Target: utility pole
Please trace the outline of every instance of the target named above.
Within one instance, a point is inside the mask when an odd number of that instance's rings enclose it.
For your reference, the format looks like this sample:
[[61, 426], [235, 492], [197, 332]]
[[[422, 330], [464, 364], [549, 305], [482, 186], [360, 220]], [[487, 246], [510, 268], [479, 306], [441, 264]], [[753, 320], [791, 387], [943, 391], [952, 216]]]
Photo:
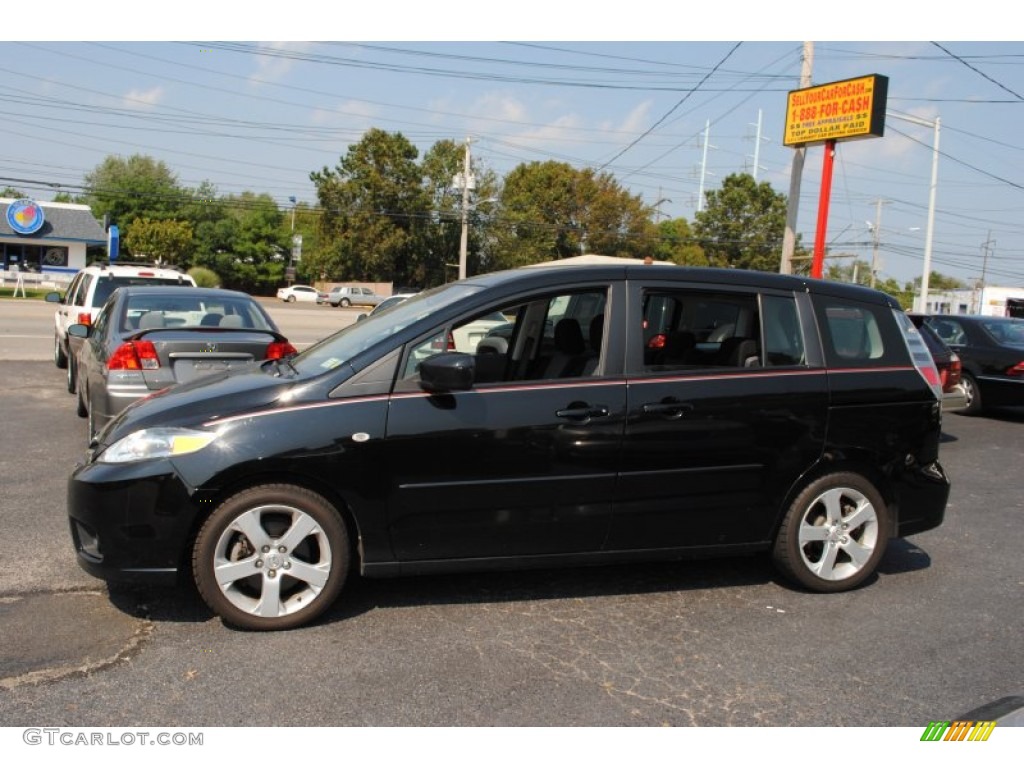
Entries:
[[987, 263], [989, 258], [990, 246], [994, 247], [996, 241], [991, 239], [991, 231], [989, 231], [987, 240], [982, 244], [983, 254], [983, 265], [979, 284], [980, 294], [977, 301], [977, 305], [974, 310], [975, 314], [983, 314], [983, 307], [985, 299], [985, 293], [987, 270]]
[[[780, 266], [780, 274], [792, 274], [792, 260], [795, 249], [797, 220], [800, 198], [801, 184], [806, 152], [806, 148], [801, 146], [794, 149], [789, 194], [787, 202], [787, 212]], [[801, 73], [801, 88], [811, 87], [812, 82], [813, 56], [813, 42], [804, 41], [803, 46]]]
[[705, 178], [707, 174], [707, 160], [708, 150], [710, 146], [709, 142], [710, 120], [708, 119], [706, 123], [703, 146], [700, 178], [697, 208], [698, 213], [703, 210], [704, 200], [704, 192]]
[[464, 166], [462, 174], [455, 178], [461, 183], [462, 191], [461, 222], [461, 231], [458, 279], [463, 279], [467, 278], [468, 236], [469, 195], [472, 184], [471, 169], [471, 159], [470, 150], [471, 138], [467, 136], [465, 144]]

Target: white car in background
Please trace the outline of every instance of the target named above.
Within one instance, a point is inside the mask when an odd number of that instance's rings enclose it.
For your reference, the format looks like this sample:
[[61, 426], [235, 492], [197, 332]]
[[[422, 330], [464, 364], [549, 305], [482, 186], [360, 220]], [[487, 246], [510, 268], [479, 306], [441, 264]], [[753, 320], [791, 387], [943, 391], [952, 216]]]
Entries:
[[67, 328], [73, 324], [91, 325], [97, 314], [116, 288], [128, 286], [173, 286], [196, 287], [195, 280], [189, 275], [174, 268], [156, 266], [134, 263], [114, 263], [91, 264], [78, 272], [72, 280], [65, 293], [53, 292], [45, 296], [45, 301], [59, 304], [54, 317], [54, 364], [59, 368], [67, 370], [67, 390], [74, 395], [77, 389], [75, 362], [77, 349], [82, 340], [69, 338]]
[[289, 303], [293, 303], [297, 301], [313, 303], [317, 303], [318, 292], [315, 288], [305, 285], [293, 285], [278, 289], [276, 296], [278, 299]]

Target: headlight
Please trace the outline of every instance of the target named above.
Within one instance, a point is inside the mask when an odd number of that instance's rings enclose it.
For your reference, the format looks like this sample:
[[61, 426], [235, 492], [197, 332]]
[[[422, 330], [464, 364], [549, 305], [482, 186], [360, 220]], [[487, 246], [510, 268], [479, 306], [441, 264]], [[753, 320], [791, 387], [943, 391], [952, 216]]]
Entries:
[[151, 428], [135, 432], [114, 443], [98, 457], [97, 461], [105, 463], [122, 463], [149, 459], [173, 457], [189, 454], [203, 449], [217, 438], [218, 433], [181, 428]]

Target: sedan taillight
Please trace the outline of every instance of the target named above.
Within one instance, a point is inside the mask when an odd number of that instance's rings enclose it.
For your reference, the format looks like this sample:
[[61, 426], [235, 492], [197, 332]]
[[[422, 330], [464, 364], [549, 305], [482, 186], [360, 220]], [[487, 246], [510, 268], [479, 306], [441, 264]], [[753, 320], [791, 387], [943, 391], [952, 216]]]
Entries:
[[80, 312], [77, 316], [77, 323], [85, 325], [91, 325], [92, 318], [91, 313], [87, 312]]
[[946, 382], [946, 387], [947, 391], [959, 384], [962, 376], [962, 365], [960, 357], [953, 352], [950, 363], [948, 376]]
[[149, 341], [142, 340], [125, 342], [117, 348], [109, 360], [107, 366], [109, 370], [154, 370], [160, 368], [159, 359], [154, 344]]
[[1024, 376], [1024, 361], [1022, 361], [1011, 367], [1006, 371], [1006, 375], [1013, 376]]
[[270, 342], [266, 350], [266, 355], [265, 359], [272, 360], [284, 358], [297, 353], [293, 345], [286, 341], [280, 342]]

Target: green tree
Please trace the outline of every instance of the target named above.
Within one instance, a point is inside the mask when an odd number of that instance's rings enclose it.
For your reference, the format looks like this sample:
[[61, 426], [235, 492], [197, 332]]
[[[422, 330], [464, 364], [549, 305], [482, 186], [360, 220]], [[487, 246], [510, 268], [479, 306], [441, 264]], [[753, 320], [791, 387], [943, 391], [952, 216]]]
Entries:
[[694, 231], [710, 265], [732, 267], [765, 271], [779, 271], [786, 213], [786, 196], [775, 192], [767, 182], [758, 183], [748, 174], [733, 174], [725, 178], [720, 189], [708, 192], [704, 209], [696, 213]]
[[[970, 287], [967, 283], [959, 279], [933, 271], [929, 272], [929, 292], [935, 291], [936, 292], [959, 290], [966, 289]], [[915, 289], [920, 291], [921, 277], [916, 277], [913, 282]]]
[[197, 251], [194, 263], [215, 271], [225, 287], [257, 294], [269, 294], [284, 281], [284, 269], [290, 254], [290, 236], [285, 215], [269, 194], [247, 191], [239, 195], [231, 195], [215, 199], [209, 206], [219, 214], [199, 223], [206, 241]]
[[135, 218], [124, 230], [124, 241], [126, 249], [134, 256], [144, 257], [172, 265], [178, 265], [189, 252], [192, 244], [192, 231], [190, 223], [165, 220], [153, 220], [146, 218]]
[[334, 168], [311, 173], [322, 210], [320, 255], [328, 278], [373, 281], [390, 281], [402, 285], [414, 284], [423, 277], [418, 250], [429, 204], [421, 183], [421, 170], [417, 163], [418, 149], [400, 133], [393, 134], [377, 129], [372, 129], [342, 157]]
[[124, 227], [136, 218], [142, 219], [163, 220], [177, 218], [189, 196], [179, 188], [177, 178], [163, 162], [144, 155], [133, 155], [126, 159], [116, 156], [109, 156], [99, 165], [84, 177], [85, 189], [84, 199], [96, 217], [101, 219], [109, 214], [112, 223]]
[[685, 266], [707, 266], [708, 262], [686, 219], [679, 218], [659, 222], [658, 227], [658, 240], [653, 253], [654, 258], [659, 261], [666, 261]]
[[608, 174], [599, 174], [590, 169], [578, 170], [565, 163], [547, 161], [519, 165], [505, 177], [499, 226], [495, 231], [495, 244], [487, 268], [510, 268], [592, 252], [606, 255], [636, 257], [651, 255], [656, 245], [656, 228], [650, 219], [651, 209], [643, 204], [641, 198], [629, 194]]

